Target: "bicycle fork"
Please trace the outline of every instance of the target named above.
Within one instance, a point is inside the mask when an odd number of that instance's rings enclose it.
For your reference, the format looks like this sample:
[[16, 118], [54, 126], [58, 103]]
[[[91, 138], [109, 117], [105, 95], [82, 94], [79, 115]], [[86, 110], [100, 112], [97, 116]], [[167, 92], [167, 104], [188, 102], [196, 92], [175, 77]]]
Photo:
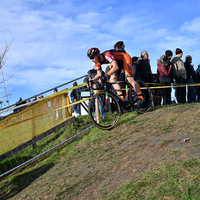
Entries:
[[106, 93], [105, 104], [105, 108], [104, 108], [107, 113], [109, 110], [109, 105], [108, 100], [109, 102], [108, 94], [107, 90]]

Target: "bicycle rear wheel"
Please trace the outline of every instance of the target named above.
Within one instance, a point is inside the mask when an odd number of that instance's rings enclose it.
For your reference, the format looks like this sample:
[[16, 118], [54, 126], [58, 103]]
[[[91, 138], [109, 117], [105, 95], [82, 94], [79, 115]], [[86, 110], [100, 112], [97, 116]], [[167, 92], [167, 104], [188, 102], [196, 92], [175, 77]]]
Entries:
[[98, 93], [94, 95], [91, 99], [89, 103], [89, 116], [93, 124], [97, 127], [104, 130], [108, 130], [114, 127], [118, 121], [121, 113], [118, 101], [116, 99], [112, 94], [107, 93], [107, 97], [106, 94], [106, 92], [98, 92]]
[[[142, 93], [144, 100], [143, 104], [140, 106], [139, 107], [134, 105], [133, 107], [135, 111], [137, 111], [139, 113], [144, 113], [150, 110], [150, 109], [152, 105], [152, 94], [150, 89], [148, 85], [142, 81], [137, 81], [137, 82], [139, 85], [142, 92]], [[129, 91], [129, 98], [130, 102], [133, 102], [134, 104], [135, 99], [135, 95], [136, 95], [132, 86], [130, 86]]]

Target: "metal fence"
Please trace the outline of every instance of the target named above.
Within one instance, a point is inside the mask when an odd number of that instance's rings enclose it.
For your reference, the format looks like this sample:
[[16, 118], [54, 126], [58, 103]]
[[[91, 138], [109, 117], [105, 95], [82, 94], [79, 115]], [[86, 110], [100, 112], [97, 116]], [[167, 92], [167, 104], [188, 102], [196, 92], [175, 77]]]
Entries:
[[[0, 111], [1, 116], [0, 121], [0, 178], [8, 174], [32, 161], [76, 137], [88, 130], [92, 125], [87, 112], [87, 106], [91, 94], [85, 83], [85, 75], [44, 92], [33, 96], [23, 101], [5, 108]], [[77, 96], [76, 99], [73, 97], [74, 91]]]

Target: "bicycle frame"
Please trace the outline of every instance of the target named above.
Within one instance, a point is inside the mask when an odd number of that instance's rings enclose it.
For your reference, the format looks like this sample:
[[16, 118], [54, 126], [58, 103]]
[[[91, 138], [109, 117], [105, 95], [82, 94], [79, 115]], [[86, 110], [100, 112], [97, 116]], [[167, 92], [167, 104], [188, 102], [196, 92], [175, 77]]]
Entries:
[[104, 130], [108, 130], [114, 127], [118, 121], [120, 116], [124, 111], [128, 111], [129, 109], [133, 110], [132, 109], [141, 114], [146, 112], [150, 109], [152, 102], [152, 95], [150, 89], [148, 85], [141, 81], [137, 81], [140, 86], [142, 86], [142, 90], [146, 90], [147, 88], [147, 92], [143, 91], [142, 93], [145, 100], [143, 105], [138, 107], [134, 105], [137, 95], [135, 91], [130, 83], [126, 81], [125, 84], [125, 100], [120, 97], [112, 87], [113, 84], [116, 84], [121, 82], [119, 81], [116, 82], [105, 82], [101, 84], [101, 88], [96, 88], [92, 87], [93, 90], [98, 90], [95, 94], [91, 99], [88, 106], [89, 110], [89, 116], [93, 124], [97, 127]]
[[[125, 91], [126, 89], [125, 96], [125, 100], [120, 97], [119, 95], [112, 91], [114, 90], [110, 87], [114, 84], [117, 84], [121, 82], [119, 81], [116, 82], [109, 82], [103, 83], [104, 89], [105, 92], [108, 93], [112, 94], [118, 101], [124, 105], [126, 109], [129, 109], [132, 105], [133, 107], [133, 103], [129, 101], [129, 89], [128, 84], [129, 84], [126, 80], [125, 83], [126, 86]], [[107, 97], [109, 96], [107, 95], [106, 95]]]

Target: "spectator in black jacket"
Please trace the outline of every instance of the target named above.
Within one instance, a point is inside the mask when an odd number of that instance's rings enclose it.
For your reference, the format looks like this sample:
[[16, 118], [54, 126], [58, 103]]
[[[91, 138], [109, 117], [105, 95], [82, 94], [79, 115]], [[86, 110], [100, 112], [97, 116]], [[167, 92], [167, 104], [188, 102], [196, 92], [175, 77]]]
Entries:
[[[171, 61], [173, 54], [174, 53], [170, 50], [166, 50], [165, 53], [165, 54], [168, 58], [168, 64], [167, 68], [171, 67], [169, 66], [172, 65]], [[167, 101], [170, 105], [172, 103], [171, 100], [171, 93], [172, 89], [170, 88], [169, 87], [170, 92], [168, 98], [167, 96]], [[174, 81], [173, 74], [173, 70], [171, 70], [170, 75], [169, 74], [171, 81], [172, 84]]]
[[[80, 96], [81, 96], [80, 92], [78, 92], [76, 88], [75, 89], [74, 88], [70, 94], [70, 98], [71, 96], [72, 103], [76, 103], [75, 102], [80, 100]], [[74, 104], [76, 105], [72, 105], [71, 108], [73, 113], [72, 115], [76, 117], [79, 115], [80, 115], [80, 104]], [[74, 82], [73, 85], [73, 87], [77, 86], [77, 82]]]
[[21, 105], [26, 103], [26, 101], [22, 101], [22, 98], [20, 97], [18, 102], [15, 103], [17, 104], [15, 104], [17, 108], [14, 109], [13, 112], [16, 113], [20, 112], [25, 109], [24, 105], [23, 108]]
[[142, 80], [141, 79], [138, 68], [139, 62], [139, 57], [134, 56], [133, 58], [132, 56], [132, 60], [133, 72], [133, 76], [136, 81], [138, 80]]
[[140, 57], [138, 68], [140, 76], [142, 81], [149, 83], [153, 82], [152, 81], [152, 76], [153, 78], [150, 64], [149, 56], [147, 52], [148, 51], [142, 51], [141, 54], [141, 59]]
[[[199, 85], [200, 81], [200, 64], [199, 64], [196, 70], [196, 81]], [[200, 86], [196, 86], [197, 102], [200, 102]]]
[[[168, 67], [173, 64], [171, 62], [172, 55], [173, 57], [173, 52], [171, 50], [167, 50], [166, 49], [165, 54], [168, 58]], [[171, 81], [173, 84], [173, 71], [171, 69], [170, 75]]]
[[[184, 63], [187, 74], [187, 76], [186, 83], [189, 84], [194, 84], [194, 83], [196, 79], [196, 74], [192, 64], [191, 65], [192, 61], [192, 56], [188, 55], [185, 58], [185, 63]], [[196, 90], [195, 86], [188, 86], [188, 90], [187, 95], [188, 103], [195, 102], [196, 102]]]

